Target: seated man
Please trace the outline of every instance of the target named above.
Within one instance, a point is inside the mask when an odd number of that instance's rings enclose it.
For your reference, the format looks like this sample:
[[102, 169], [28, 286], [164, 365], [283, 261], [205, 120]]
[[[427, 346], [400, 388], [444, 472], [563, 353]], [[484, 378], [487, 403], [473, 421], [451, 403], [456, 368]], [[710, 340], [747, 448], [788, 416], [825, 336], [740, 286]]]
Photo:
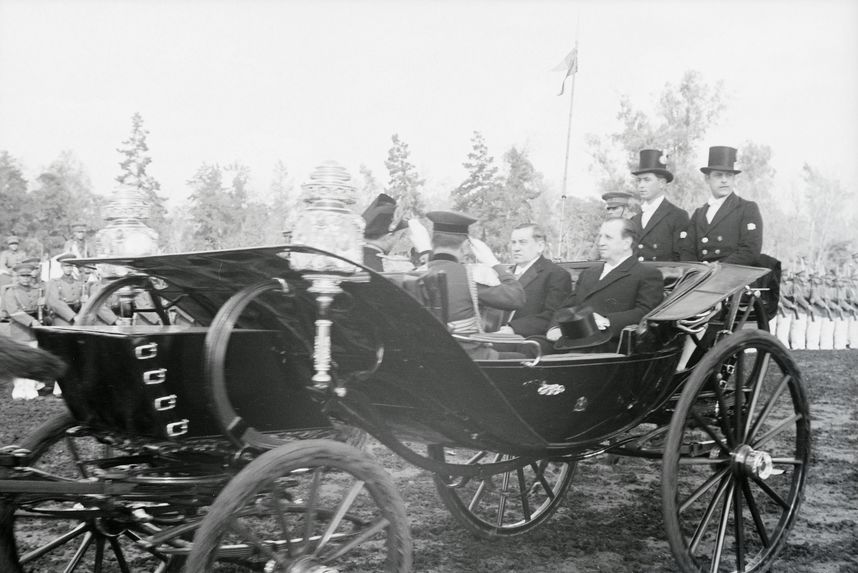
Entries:
[[555, 312], [559, 309], [562, 303], [572, 292], [571, 278], [568, 272], [543, 256], [546, 246], [546, 233], [541, 227], [532, 223], [518, 225], [512, 232], [510, 242], [512, 256], [515, 263], [512, 271], [524, 289], [526, 296], [526, 301], [523, 307], [507, 315], [504, 325], [499, 331], [526, 337], [545, 333]]
[[562, 335], [556, 319], [563, 308], [588, 307], [594, 312], [597, 328], [611, 332], [611, 339], [601, 351], [608, 350], [607, 346], [612, 345], [614, 349], [624, 326], [636, 324], [663, 300], [663, 280], [659, 269], [646, 266], [633, 257], [633, 246], [638, 244], [638, 226], [626, 218], [613, 218], [605, 221], [601, 226], [597, 242], [600, 256], [604, 261], [586, 269], [580, 274], [575, 290], [563, 303], [546, 335], [549, 341], [557, 341]]
[[[501, 265], [488, 246], [481, 241], [468, 237], [468, 226], [476, 220], [464, 214], [445, 211], [427, 212], [427, 217], [433, 224], [432, 244], [433, 248], [426, 275], [441, 272], [446, 272], [449, 310], [448, 327], [452, 334], [470, 335], [481, 332], [479, 309], [480, 304], [504, 310], [515, 310], [523, 306], [525, 299], [524, 290], [513, 274]], [[464, 245], [467, 240], [477, 262], [492, 266], [498, 275], [499, 284], [488, 286], [476, 282], [467, 267], [462, 261], [464, 254]], [[463, 346], [473, 359], [497, 359], [497, 353], [494, 349], [476, 342], [463, 342]]]

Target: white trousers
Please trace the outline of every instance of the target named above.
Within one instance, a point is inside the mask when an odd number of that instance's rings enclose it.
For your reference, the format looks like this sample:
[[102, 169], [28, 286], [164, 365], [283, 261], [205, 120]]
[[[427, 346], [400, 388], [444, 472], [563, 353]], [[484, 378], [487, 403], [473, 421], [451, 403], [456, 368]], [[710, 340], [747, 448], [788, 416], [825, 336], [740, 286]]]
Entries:
[[833, 348], [839, 350], [846, 349], [849, 341], [848, 324], [847, 320], [843, 318], [834, 319], [833, 344]]
[[790, 348], [790, 331], [793, 319], [793, 315], [789, 314], [785, 316], [778, 316], [777, 321], [776, 328], [771, 331], [773, 332], [786, 348]]
[[825, 317], [821, 322], [820, 331], [820, 350], [830, 350], [834, 349], [834, 320]]
[[820, 350], [820, 336], [822, 319], [816, 316], [815, 320], [809, 318], [807, 322], [806, 341], [806, 348], [809, 350]]
[[851, 317], [848, 322], [848, 329], [849, 347], [853, 349], [858, 349], [858, 318], [854, 317]]
[[792, 349], [796, 349], [803, 350], [807, 348], [806, 341], [806, 334], [808, 322], [808, 315], [801, 313], [799, 313], [797, 318], [795, 318], [791, 321], [790, 330], [790, 345]]

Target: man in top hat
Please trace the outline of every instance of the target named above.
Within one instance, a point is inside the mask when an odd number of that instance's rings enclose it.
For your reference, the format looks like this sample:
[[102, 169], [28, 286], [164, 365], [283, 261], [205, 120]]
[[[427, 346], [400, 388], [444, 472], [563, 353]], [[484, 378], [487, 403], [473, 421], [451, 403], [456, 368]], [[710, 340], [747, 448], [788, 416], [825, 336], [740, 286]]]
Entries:
[[66, 261], [77, 257], [71, 253], [64, 253], [55, 259], [61, 264], [62, 276], [48, 282], [46, 294], [46, 306], [48, 311], [52, 316], [54, 325], [69, 325], [73, 323], [85, 299], [84, 290], [84, 279], [74, 277], [74, 266]]
[[757, 265], [761, 253], [763, 234], [763, 224], [757, 203], [737, 197], [733, 191], [735, 176], [742, 171], [735, 169], [737, 149], [725, 146], [710, 147], [708, 165], [699, 169], [704, 173], [711, 196], [705, 205], [696, 209], [691, 217], [687, 239], [682, 246], [681, 259], [708, 262], [718, 261], [744, 265]]
[[0, 254], [0, 287], [13, 283], [14, 267], [23, 261], [27, 256], [19, 250], [19, 237], [13, 235], [6, 238], [6, 248]]
[[632, 172], [636, 179], [637, 188], [641, 199], [641, 212], [631, 219], [642, 229], [636, 251], [639, 261], [680, 261], [680, 246], [686, 241], [689, 218], [688, 213], [665, 198], [667, 186], [675, 177], [666, 167], [667, 161], [666, 155], [658, 150], [646, 149], [641, 151], [638, 169]]
[[[447, 278], [448, 304], [448, 328], [452, 334], [469, 335], [476, 334], [482, 331], [479, 306], [483, 305], [503, 310], [517, 310], [523, 306], [526, 298], [524, 289], [505, 265], [501, 265], [489, 247], [482, 241], [468, 236], [469, 227], [476, 219], [461, 213], [446, 211], [432, 211], [425, 216], [433, 223], [432, 240], [432, 252], [425, 276], [444, 272]], [[473, 276], [472, 271], [463, 263], [466, 242], [478, 263], [491, 266], [497, 275], [497, 285], [480, 284]], [[473, 359], [489, 359], [497, 357], [497, 352], [493, 349], [477, 343], [466, 342], [461, 344]]]
[[381, 193], [375, 199], [367, 208], [362, 215], [366, 223], [364, 234], [365, 243], [363, 250], [364, 265], [378, 272], [384, 272], [383, 259], [400, 239], [400, 231], [408, 226], [405, 221], [400, 221], [393, 229], [392, 226], [397, 202], [387, 194]]
[[606, 213], [606, 218], [624, 217], [630, 219], [635, 215], [633, 204], [634, 197], [630, 193], [623, 191], [610, 191], [601, 196], [605, 203]]
[[85, 237], [87, 229], [87, 225], [80, 223], [76, 223], [72, 225], [72, 237], [65, 242], [63, 248], [63, 252], [72, 254], [76, 258], [86, 258], [91, 256], [89, 245]]
[[[633, 248], [638, 242], [638, 226], [626, 218], [613, 218], [604, 222], [600, 229], [598, 243], [601, 259], [606, 262], [596, 264], [581, 272], [574, 291], [562, 304], [563, 309], [588, 307], [593, 311], [596, 325], [601, 330], [608, 330], [615, 345], [624, 327], [637, 323], [663, 300], [663, 277], [658, 269], [644, 265], [633, 256]], [[546, 334], [549, 341], [557, 341], [563, 335], [558, 325], [563, 315], [560, 310], [555, 315], [552, 327]]]
[[508, 315], [504, 324], [499, 331], [524, 336], [541, 335], [545, 333], [555, 312], [571, 292], [571, 277], [566, 270], [544, 257], [546, 245], [546, 232], [539, 226], [532, 223], [525, 223], [517, 226], [512, 232], [510, 240], [510, 248], [514, 264], [512, 271], [525, 291], [526, 299], [524, 306]]

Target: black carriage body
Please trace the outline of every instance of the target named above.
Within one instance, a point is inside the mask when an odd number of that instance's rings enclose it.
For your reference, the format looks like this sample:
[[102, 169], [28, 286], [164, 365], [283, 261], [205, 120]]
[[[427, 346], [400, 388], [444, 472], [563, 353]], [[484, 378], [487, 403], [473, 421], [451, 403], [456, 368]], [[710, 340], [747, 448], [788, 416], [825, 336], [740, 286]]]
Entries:
[[[207, 329], [202, 327], [138, 326], [108, 326], [40, 328], [37, 333], [40, 346], [64, 358], [69, 366], [67, 373], [58, 381], [69, 409], [78, 421], [90, 427], [128, 435], [160, 439], [180, 439], [221, 435], [220, 428], [210, 412], [203, 373], [203, 347]], [[233, 374], [228, 394], [236, 409], [261, 430], [266, 431], [329, 427], [328, 421], [313, 404], [302, 381], [308, 375], [297, 362], [289, 360], [282, 352], [278, 333], [264, 330], [238, 330], [227, 356], [227, 368]]]

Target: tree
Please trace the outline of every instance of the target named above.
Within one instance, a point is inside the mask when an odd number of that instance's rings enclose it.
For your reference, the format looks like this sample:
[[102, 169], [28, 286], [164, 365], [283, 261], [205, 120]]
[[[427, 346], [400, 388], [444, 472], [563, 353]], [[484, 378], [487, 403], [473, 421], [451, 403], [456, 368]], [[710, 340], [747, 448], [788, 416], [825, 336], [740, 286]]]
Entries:
[[358, 190], [357, 195], [356, 202], [359, 210], [363, 210], [382, 192], [382, 188], [380, 184], [370, 168], [363, 164], [360, 164], [359, 171], [362, 181]]
[[606, 191], [622, 189], [634, 193], [630, 172], [637, 164], [640, 150], [648, 148], [660, 149], [668, 153], [668, 167], [676, 177], [669, 189], [670, 200], [689, 210], [706, 200], [707, 192], [699, 173], [698, 156], [708, 128], [718, 122], [725, 108], [722, 83], [708, 85], [697, 71], [687, 71], [677, 86], [666, 84], [657, 104], [652, 118], [632, 104], [628, 97], [621, 97], [618, 118], [622, 125], [621, 130], [606, 137], [588, 136], [588, 144], [596, 172], [601, 174], [600, 195]]
[[824, 267], [827, 263], [830, 255], [844, 243], [854, 239], [854, 234], [850, 225], [855, 209], [855, 192], [845, 190], [840, 181], [828, 177], [808, 164], [804, 164], [802, 172], [805, 188], [806, 215], [808, 219], [806, 248], [801, 250], [809, 257], [809, 262], [814, 269]]
[[502, 216], [506, 209], [501, 200], [503, 183], [493, 157], [489, 155], [485, 140], [480, 132], [474, 131], [471, 141], [472, 148], [463, 164], [468, 173], [467, 178], [451, 193], [454, 209], [468, 213], [479, 220], [470, 228], [474, 234], [486, 242], [494, 249], [503, 248], [506, 241], [489, 233], [486, 226], [490, 226], [496, 217]]
[[0, 151], [0, 240], [4, 240], [7, 235], [22, 232], [22, 228], [16, 227], [21, 219], [22, 213], [26, 212], [26, 205], [28, 201], [27, 190], [27, 183], [20, 165], [17, 160], [6, 151]]
[[272, 198], [272, 205], [271, 210], [275, 215], [276, 225], [271, 225], [269, 216], [269, 222], [265, 227], [267, 231], [264, 242], [268, 244], [284, 242], [284, 232], [290, 232], [294, 227], [301, 201], [299, 195], [295, 190], [287, 168], [283, 161], [279, 160], [275, 165], [270, 188], [270, 194]]
[[397, 206], [394, 221], [405, 220], [422, 216], [425, 211], [421, 190], [426, 181], [420, 178], [416, 168], [410, 161], [410, 155], [409, 146], [399, 138], [398, 134], [393, 134], [392, 139], [393, 145], [390, 149], [385, 164], [389, 173], [389, 179], [386, 192], [397, 201]]
[[129, 138], [123, 141], [117, 151], [123, 156], [119, 164], [121, 172], [115, 179], [120, 185], [128, 185], [137, 189], [146, 202], [150, 205], [150, 213], [148, 223], [162, 238], [169, 234], [165, 199], [158, 194], [160, 183], [147, 171], [152, 160], [149, 154], [149, 148], [147, 142], [149, 131], [143, 128], [143, 118], [139, 112], [132, 116], [132, 129]]

